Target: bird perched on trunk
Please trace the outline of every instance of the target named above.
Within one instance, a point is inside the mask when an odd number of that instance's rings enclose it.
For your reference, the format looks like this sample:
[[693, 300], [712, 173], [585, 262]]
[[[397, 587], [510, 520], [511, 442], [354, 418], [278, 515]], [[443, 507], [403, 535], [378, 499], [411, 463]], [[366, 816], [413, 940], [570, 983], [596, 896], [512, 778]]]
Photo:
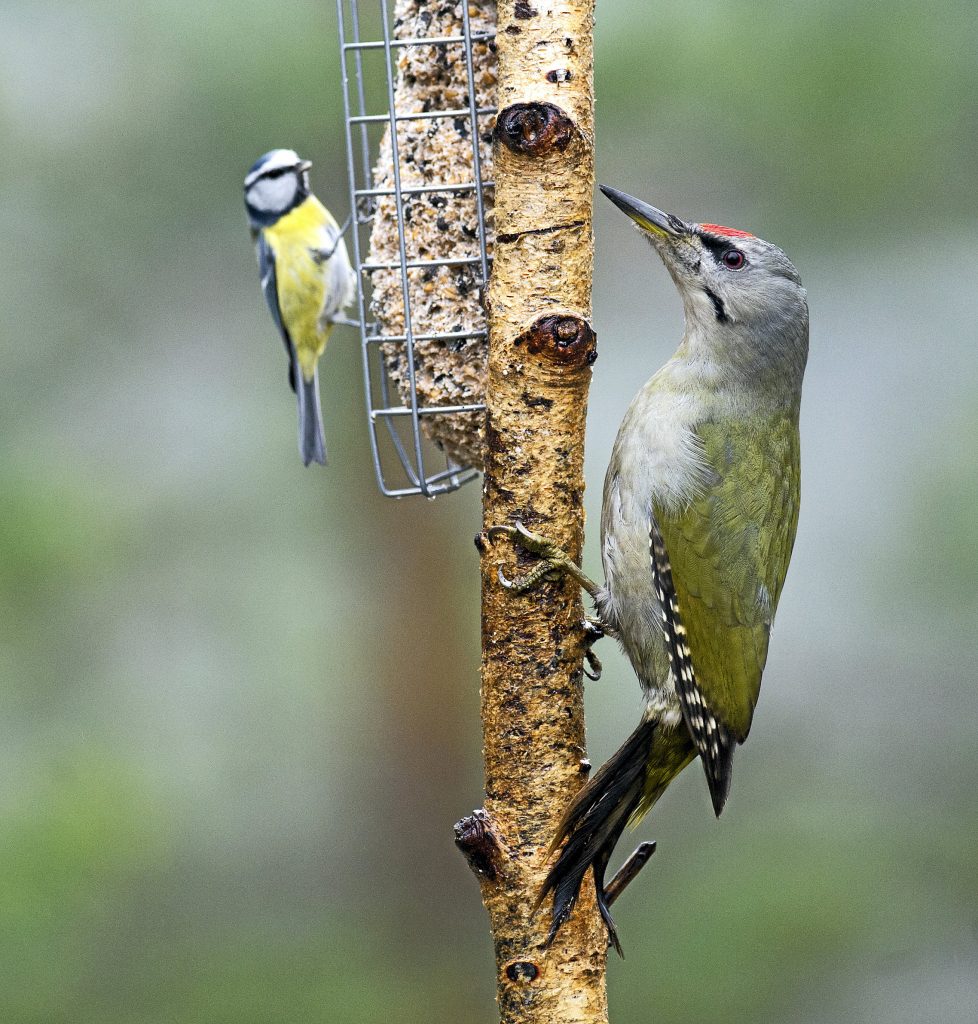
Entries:
[[251, 168], [244, 179], [245, 204], [257, 251], [262, 289], [289, 356], [289, 382], [298, 400], [299, 448], [305, 466], [312, 462], [327, 463], [318, 386], [318, 363], [336, 321], [354, 296], [355, 278], [340, 228], [331, 214], [310, 191], [308, 172], [312, 164], [290, 149], [276, 149], [261, 156]]
[[799, 508], [799, 408], [808, 348], [808, 307], [798, 272], [781, 249], [746, 232], [709, 224], [688, 223], [616, 190], [602, 186], [602, 192], [636, 223], [667, 267], [683, 299], [687, 329], [677, 352], [640, 390], [621, 423], [605, 479], [601, 523], [604, 587], [591, 582], [558, 547], [521, 526], [495, 529], [544, 559], [524, 579], [503, 583], [522, 591], [555, 572], [570, 572], [593, 596], [603, 630], [619, 640], [641, 683], [646, 703], [640, 725], [571, 803], [559, 825], [552, 850], [561, 849], [539, 897], [554, 893], [551, 940], [574, 907], [586, 869], [593, 867], [598, 904], [612, 940], [620, 953], [603, 880], [610, 856], [626, 824], [642, 818], [686, 765], [699, 755], [717, 816], [728, 797], [734, 749], [747, 738], [768, 652], [769, 637], [794, 542]]

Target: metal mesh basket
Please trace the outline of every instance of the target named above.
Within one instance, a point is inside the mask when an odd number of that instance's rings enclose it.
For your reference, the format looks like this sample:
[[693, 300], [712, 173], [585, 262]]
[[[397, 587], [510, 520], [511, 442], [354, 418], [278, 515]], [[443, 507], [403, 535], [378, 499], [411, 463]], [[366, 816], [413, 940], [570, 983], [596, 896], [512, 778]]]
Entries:
[[[377, 480], [383, 493], [397, 497], [418, 493], [430, 497], [451, 491], [479, 475], [478, 457], [459, 456], [451, 442], [440, 441], [464, 420], [477, 422], [481, 446], [484, 376], [466, 391], [472, 398], [447, 404], [433, 399], [431, 390], [418, 389], [419, 378], [426, 373], [425, 354], [433, 345], [457, 352], [472, 344], [485, 348], [486, 329], [481, 309], [478, 320], [443, 331], [427, 331], [418, 313], [418, 274], [430, 280], [437, 275], [465, 274], [480, 296], [487, 283], [491, 261], [491, 225], [487, 228], [486, 191], [493, 183], [483, 180], [487, 123], [496, 110], [478, 102], [473, 65], [473, 46], [493, 47], [494, 31], [473, 31], [470, 4], [465, 0], [450, 8], [462, 31], [449, 35], [423, 34], [432, 17], [425, 12], [405, 30], [404, 20], [395, 17], [391, 0], [360, 4], [355, 0], [337, 0], [351, 210], [353, 214], [352, 245], [358, 281], [359, 316], [370, 439]], [[473, 245], [433, 258], [419, 258], [410, 249], [407, 231], [415, 203], [440, 204], [440, 196], [474, 199], [475, 225], [467, 229]], [[406, 165], [404, 149], [411, 125], [446, 121], [456, 126], [460, 137], [470, 139], [464, 178], [414, 184], [413, 166]], [[410, 110], [398, 109], [398, 57], [403, 75], [405, 49], [414, 47], [438, 55], [448, 53], [463, 75], [462, 102], [440, 106], [428, 100]], [[364, 260], [380, 220], [397, 230], [391, 261]], [[389, 285], [399, 277], [398, 318], [377, 317], [378, 279], [384, 274]], [[381, 150], [391, 162], [379, 183], [374, 169]]]

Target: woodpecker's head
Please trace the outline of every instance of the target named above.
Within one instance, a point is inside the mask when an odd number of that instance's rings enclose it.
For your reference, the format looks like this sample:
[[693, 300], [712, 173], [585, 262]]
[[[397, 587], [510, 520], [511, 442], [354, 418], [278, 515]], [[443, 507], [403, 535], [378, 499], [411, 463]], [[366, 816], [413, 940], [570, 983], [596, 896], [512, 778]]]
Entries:
[[601, 191], [636, 223], [662, 258], [682, 296], [691, 344], [710, 346], [710, 355], [730, 358], [748, 370], [751, 363], [770, 364], [788, 361], [802, 373], [807, 355], [808, 333], [808, 310], [805, 290], [795, 267], [780, 248], [749, 233], [717, 225], [689, 223], [615, 189], [601, 185]]
[[290, 149], [275, 149], [261, 156], [249, 170], [244, 180], [245, 203], [251, 225], [254, 230], [271, 225], [286, 213], [300, 204], [310, 193], [308, 171], [311, 166], [311, 161], [301, 159], [295, 151]]

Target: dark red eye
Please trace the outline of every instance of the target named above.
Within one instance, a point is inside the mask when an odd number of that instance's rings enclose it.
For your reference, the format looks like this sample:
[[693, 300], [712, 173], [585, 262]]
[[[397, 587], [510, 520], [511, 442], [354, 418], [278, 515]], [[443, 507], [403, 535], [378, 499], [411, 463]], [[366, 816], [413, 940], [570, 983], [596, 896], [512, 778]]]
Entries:
[[735, 247], [727, 250], [722, 254], [721, 259], [723, 263], [728, 269], [735, 270], [741, 269], [745, 263], [745, 258], [743, 253]]

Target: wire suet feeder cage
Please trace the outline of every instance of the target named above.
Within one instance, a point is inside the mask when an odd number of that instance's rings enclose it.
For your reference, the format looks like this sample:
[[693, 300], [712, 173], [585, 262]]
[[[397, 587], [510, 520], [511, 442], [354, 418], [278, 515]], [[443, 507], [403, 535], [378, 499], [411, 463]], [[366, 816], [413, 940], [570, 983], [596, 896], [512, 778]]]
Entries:
[[368, 5], [354, 0], [337, 0], [351, 210], [353, 214], [352, 247], [358, 281], [359, 318], [369, 430], [376, 476], [382, 492], [395, 498], [416, 493], [431, 497], [454, 490], [480, 475], [484, 435], [487, 328], [484, 297], [491, 267], [493, 230], [492, 135], [496, 110], [495, 0], [376, 0]]

